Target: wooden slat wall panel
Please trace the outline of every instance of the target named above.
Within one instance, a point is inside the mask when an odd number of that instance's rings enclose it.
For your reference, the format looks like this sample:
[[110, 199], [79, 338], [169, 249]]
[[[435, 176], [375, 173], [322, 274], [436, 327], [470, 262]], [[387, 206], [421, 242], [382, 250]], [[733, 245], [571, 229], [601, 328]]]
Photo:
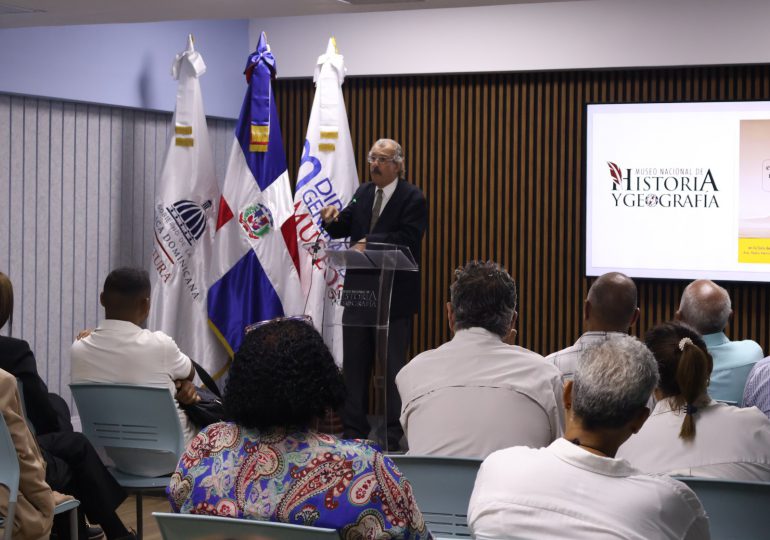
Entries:
[[[462, 75], [347, 78], [343, 87], [360, 179], [368, 179], [365, 157], [372, 142], [380, 137], [391, 137], [402, 142], [407, 160], [407, 177], [423, 189], [429, 201], [429, 226], [424, 245], [422, 275], [422, 309], [415, 326], [413, 352], [435, 347], [450, 338], [444, 311], [453, 269], [471, 258], [494, 259], [510, 270], [520, 287], [519, 343], [544, 355], [571, 344], [582, 331], [582, 303], [590, 283], [583, 273], [583, 116], [585, 103], [770, 99], [770, 66], [751, 66]], [[314, 90], [311, 80], [278, 80], [275, 90], [291, 176], [295, 176]], [[732, 337], [756, 339], [767, 352], [770, 345], [770, 318], [768, 314], [768, 284], [725, 283], [733, 299], [735, 315], [728, 332]], [[640, 335], [655, 323], [672, 318], [686, 281], [638, 280], [642, 315], [633, 333]]]
[[[28, 340], [35, 353], [39, 371], [51, 390], [69, 399], [69, 348], [74, 335], [83, 328], [95, 326], [103, 313], [97, 296], [109, 270], [121, 265], [148, 266], [151, 246], [152, 204], [165, 153], [171, 118], [170, 114], [0, 94], [0, 266], [0, 270], [9, 275], [14, 284], [16, 298], [12, 331], [6, 324], [1, 333]], [[234, 121], [209, 119], [209, 130], [219, 181], [223, 180], [227, 157], [233, 138]]]

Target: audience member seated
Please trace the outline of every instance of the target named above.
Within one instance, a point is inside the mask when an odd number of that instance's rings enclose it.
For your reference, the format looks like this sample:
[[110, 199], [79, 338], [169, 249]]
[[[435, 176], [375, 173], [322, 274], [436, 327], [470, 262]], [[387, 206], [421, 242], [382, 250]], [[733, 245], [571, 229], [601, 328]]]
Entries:
[[[101, 536], [101, 529], [95, 528], [87, 529], [83, 511], [91, 522], [100, 524], [109, 539], [131, 537], [115, 512], [127, 495], [105, 467], [94, 448], [83, 434], [74, 432], [70, 420], [71, 415], [67, 403], [57, 395], [49, 394], [47, 386], [38, 373], [35, 358], [26, 341], [9, 337], [0, 336], [0, 368], [21, 380], [27, 414], [35, 430], [35, 435], [46, 463], [45, 480], [52, 488], [62, 493], [71, 495], [80, 500], [79, 525], [81, 538]], [[8, 321], [13, 310], [13, 290], [11, 282], [5, 274], [0, 273], [0, 329]], [[69, 538], [69, 515], [56, 516], [56, 530], [60, 538]]]
[[[51, 488], [45, 481], [45, 464], [39, 449], [24, 420], [15, 377], [0, 368], [0, 404], [4, 420], [9, 430], [18, 456], [20, 471], [18, 496], [12, 528], [12, 538], [35, 540], [47, 537], [51, 530], [55, 503]], [[5, 486], [0, 486], [0, 516], [4, 517], [8, 516], [9, 492]]]
[[583, 308], [584, 332], [572, 346], [548, 355], [546, 359], [560, 370], [565, 381], [572, 379], [581, 351], [588, 346], [615, 336], [628, 335], [628, 329], [636, 323], [640, 311], [637, 304], [637, 289], [635, 283], [627, 276], [618, 272], [612, 272], [603, 275], [594, 281], [588, 292]]
[[448, 321], [454, 337], [438, 348], [424, 352], [414, 358], [398, 373], [396, 380], [402, 403], [401, 422], [407, 438], [410, 454], [485, 458], [493, 451], [515, 445], [538, 447], [547, 445], [561, 435], [563, 418], [560, 398], [562, 386], [559, 371], [544, 362], [540, 355], [512, 344], [515, 334], [517, 296], [515, 283], [509, 274], [496, 263], [473, 261], [456, 270], [447, 305]]
[[730, 296], [725, 289], [708, 280], [695, 280], [684, 289], [679, 308], [674, 317], [688, 325], [701, 335], [713, 360], [714, 365], [708, 392], [714, 399], [728, 401], [738, 405], [741, 401], [748, 374], [754, 364], [764, 357], [761, 347], [753, 340], [730, 341], [724, 332], [732, 313]]
[[770, 481], [770, 420], [755, 408], [744, 409], [714, 401], [707, 393], [708, 380], [712, 367], [712, 360], [701, 337], [687, 326], [676, 323], [664, 323], [647, 332], [645, 342], [656, 358], [661, 378], [655, 392], [657, 401], [654, 411], [637, 436], [632, 438], [619, 449], [618, 456], [624, 458], [644, 472], [745, 481]]
[[[153, 332], [140, 327], [148, 317], [150, 306], [150, 281], [147, 271], [131, 268], [120, 268], [107, 275], [100, 298], [101, 305], [105, 308], [105, 318], [97, 328], [73, 343], [71, 351], [71, 379], [73, 383], [106, 383], [139, 385], [162, 388], [168, 388], [177, 401], [178, 413], [187, 443], [195, 436], [195, 428], [178, 404], [194, 402], [199, 399], [192, 381], [195, 371], [192, 362], [177, 346], [171, 337], [160, 331]], [[171, 471], [126, 471], [149, 476], [157, 476]]]
[[515, 447], [494, 452], [482, 463], [470, 501], [468, 515], [472, 536], [478, 540], [525, 538], [530, 540], [564, 538], [575, 540], [605, 538], [621, 538], [631, 540], [667, 539], [708, 540], [710, 536], [705, 512], [694, 493], [684, 484], [666, 476], [657, 477], [643, 474], [626, 461], [615, 456], [618, 447], [641, 428], [649, 414], [646, 404], [658, 378], [657, 367], [650, 351], [635, 338], [625, 336], [604, 341], [583, 350], [572, 380], [566, 383], [563, 396], [566, 413], [566, 434], [546, 448], [538, 449]]
[[282, 319], [270, 321], [248, 333], [233, 362], [223, 398], [225, 409], [232, 422], [213, 424], [203, 429], [188, 446], [172, 476], [168, 492], [172, 507], [177, 512], [216, 515], [338, 529], [343, 539], [373, 538], [412, 539], [432, 538], [412, 495], [412, 488], [390, 459], [361, 440], [343, 440], [315, 431], [312, 426], [329, 409], [343, 405], [345, 392], [342, 377], [321, 337], [307, 321]]
[[767, 357], [754, 365], [747, 379], [744, 391], [742, 402], [742, 407], [750, 407], [754, 406], [761, 410], [764, 414], [770, 418], [770, 357]]

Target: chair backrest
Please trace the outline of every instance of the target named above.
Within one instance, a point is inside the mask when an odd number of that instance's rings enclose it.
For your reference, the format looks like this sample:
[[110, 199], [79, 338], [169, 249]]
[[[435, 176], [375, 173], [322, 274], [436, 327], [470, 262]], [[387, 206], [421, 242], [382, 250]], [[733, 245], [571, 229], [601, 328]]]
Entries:
[[169, 389], [117, 384], [78, 383], [69, 385], [79, 412], [83, 432], [94, 446], [103, 447], [120, 471], [143, 476], [158, 476], [173, 472], [184, 449], [184, 437], [177, 409]]
[[201, 515], [162, 513], [156, 512], [152, 514], [157, 520], [163, 540], [301, 540], [339, 540], [339, 535], [336, 530], [331, 529], [253, 520]]
[[24, 398], [23, 382], [17, 376], [16, 380], [20, 401], [21, 411], [24, 417], [26, 423], [30, 431], [34, 435], [36, 435], [36, 431], [34, 426], [29, 419], [26, 408], [26, 404]]
[[478, 470], [482, 461], [478, 459], [423, 456], [390, 455], [390, 457], [412, 485], [415, 499], [432, 534], [438, 537], [470, 537], [467, 522], [467, 510]]
[[711, 536], [712, 540], [736, 540], [768, 538], [768, 522], [765, 513], [770, 506], [770, 483], [730, 481], [689, 477], [676, 477], [694, 491], [703, 505], [709, 517]]
[[12, 530], [16, 503], [17, 502], [20, 471], [16, 450], [4, 417], [0, 413], [0, 484], [6, 486], [9, 492], [8, 516], [4, 516], [3, 526], [5, 530], [3, 538], [10, 539]]

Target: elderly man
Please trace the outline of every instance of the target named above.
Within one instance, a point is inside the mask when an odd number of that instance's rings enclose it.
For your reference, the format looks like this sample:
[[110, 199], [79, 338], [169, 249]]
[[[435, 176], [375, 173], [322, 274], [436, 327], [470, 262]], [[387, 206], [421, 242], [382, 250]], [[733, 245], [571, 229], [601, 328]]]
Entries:
[[724, 332], [732, 313], [730, 297], [726, 290], [709, 280], [696, 280], [689, 284], [684, 291], [675, 318], [689, 325], [702, 335], [714, 362], [711, 380], [708, 390], [711, 397], [716, 400], [737, 403], [741, 402], [748, 374], [754, 365], [764, 357], [761, 347], [753, 340], [730, 341]]
[[517, 317], [516, 306], [517, 297], [515, 283], [509, 274], [495, 263], [473, 261], [455, 271], [456, 278], [450, 289], [450, 300], [447, 304], [447, 315], [454, 338], [438, 348], [418, 355], [398, 373], [396, 380], [402, 402], [401, 422], [404, 428], [411, 454], [484, 458], [493, 451], [515, 445], [538, 447], [547, 445], [561, 435], [563, 415], [560, 399], [562, 385], [558, 370], [544, 362], [541, 356], [524, 348], [512, 345]]
[[610, 272], [601, 276], [592, 284], [584, 303], [583, 314], [585, 331], [572, 346], [548, 355], [545, 359], [560, 369], [564, 380], [571, 380], [581, 351], [590, 345], [613, 337], [628, 335], [628, 329], [636, 323], [640, 311], [637, 304], [637, 289], [635, 283], [627, 276], [618, 272]]
[[563, 396], [566, 418], [565, 435], [546, 448], [536, 449], [516, 447], [498, 451], [490, 455], [481, 466], [469, 505], [468, 518], [473, 537], [480, 540], [523, 538], [533, 539], [568, 538], [575, 540], [600, 538], [706, 540], [710, 537], [706, 515], [695, 494], [685, 485], [669, 477], [643, 475], [623, 459], [614, 458], [619, 446], [641, 428], [650, 412], [646, 404], [658, 380], [657, 366], [651, 352], [635, 338], [622, 336], [593, 345], [582, 352], [573, 379], [565, 384]]
[[[404, 159], [401, 147], [395, 140], [379, 139], [371, 148], [368, 157], [372, 182], [362, 184], [356, 192], [350, 204], [340, 212], [335, 206], [324, 207], [321, 211], [324, 228], [332, 238], [350, 237], [350, 241], [363, 251], [367, 243], [383, 243], [394, 244], [408, 248], [418, 265], [420, 261], [421, 243], [427, 224], [427, 203], [422, 191], [416, 186], [403, 179]], [[399, 421], [400, 402], [395, 383], [395, 376], [404, 364], [408, 345], [411, 341], [413, 315], [417, 312], [420, 295], [420, 272], [395, 272], [390, 307], [386, 383], [387, 401], [387, 444], [389, 449], [397, 449], [403, 433]], [[367, 438], [370, 430], [367, 417], [369, 381], [375, 355], [375, 328], [346, 326], [343, 335], [343, 371], [348, 394], [342, 415], [345, 437], [350, 438]], [[355, 290], [353, 283], [367, 283], [359, 271], [347, 273], [345, 289]], [[346, 307], [344, 322], [351, 322], [358, 317], [355, 308]]]

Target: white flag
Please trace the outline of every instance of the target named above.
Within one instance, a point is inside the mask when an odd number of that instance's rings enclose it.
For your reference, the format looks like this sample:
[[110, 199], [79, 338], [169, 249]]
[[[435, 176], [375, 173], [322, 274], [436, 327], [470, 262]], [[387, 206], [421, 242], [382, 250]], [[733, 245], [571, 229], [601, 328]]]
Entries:
[[192, 36], [188, 36], [187, 50], [175, 56], [172, 66], [172, 76], [179, 81], [173, 127], [155, 201], [153, 250], [151, 260], [152, 297], [148, 328], [165, 332], [175, 340], [180, 349], [216, 377], [226, 368], [228, 356], [208, 324], [207, 305], [207, 268], [210, 260], [212, 241], [216, 226], [216, 215], [219, 193], [203, 107], [199, 78], [206, 70], [205, 64], [199, 53], [194, 50]]
[[350, 202], [359, 184], [347, 116], [341, 88], [345, 75], [343, 56], [337, 53], [335, 40], [331, 37], [325, 54], [318, 58], [314, 76], [316, 90], [301, 158], [294, 199], [299, 248], [302, 288], [306, 301], [305, 313], [311, 315], [317, 329], [321, 332], [337, 363], [341, 365], [342, 355], [341, 326], [331, 326], [332, 320], [340, 320], [340, 313], [333, 312], [343, 308], [331, 304], [328, 299], [328, 292], [342, 287], [343, 278], [326, 265], [323, 257], [315, 257], [302, 246], [319, 240], [323, 242], [331, 240], [321, 226], [320, 209], [325, 206], [335, 205], [341, 210]]

